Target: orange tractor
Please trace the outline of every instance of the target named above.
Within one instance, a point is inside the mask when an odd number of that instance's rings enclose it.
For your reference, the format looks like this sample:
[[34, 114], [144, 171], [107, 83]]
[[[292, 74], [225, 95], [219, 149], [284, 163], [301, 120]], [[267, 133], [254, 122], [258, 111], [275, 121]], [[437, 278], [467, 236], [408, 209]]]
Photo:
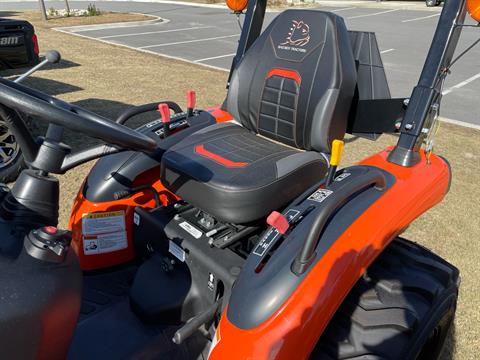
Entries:
[[[163, 102], [131, 108], [114, 122], [84, 109], [8, 80], [0, 79], [0, 107], [14, 124], [18, 112], [49, 122], [48, 131], [39, 143], [30, 143], [20, 122], [13, 130], [35, 156], [11, 190], [3, 187], [0, 193], [0, 342], [3, 358], [76, 359], [101, 358], [172, 359], [430, 359], [438, 357], [454, 318], [459, 284], [459, 270], [421, 246], [399, 236], [420, 215], [441, 201], [450, 188], [451, 172], [447, 160], [431, 152], [431, 134], [438, 117], [442, 84], [449, 71], [467, 9], [478, 20], [479, 1], [446, 0], [418, 85], [408, 99], [391, 99], [376, 40], [373, 33], [348, 31], [341, 16], [318, 10], [285, 10], [262, 31], [267, 0], [249, 0], [238, 49], [232, 65], [226, 98], [220, 107], [204, 110], [195, 108], [195, 92], [189, 92], [186, 112], [175, 102]], [[82, 184], [72, 210], [69, 230], [58, 229], [59, 189], [56, 176], [98, 157], [96, 164]], [[384, 133], [399, 133], [398, 143], [349, 167], [339, 168], [346, 132], [373, 139]], [[103, 140], [103, 144], [74, 153], [61, 141], [64, 127]], [[131, 116], [158, 109], [162, 117], [135, 130], [123, 125]]]

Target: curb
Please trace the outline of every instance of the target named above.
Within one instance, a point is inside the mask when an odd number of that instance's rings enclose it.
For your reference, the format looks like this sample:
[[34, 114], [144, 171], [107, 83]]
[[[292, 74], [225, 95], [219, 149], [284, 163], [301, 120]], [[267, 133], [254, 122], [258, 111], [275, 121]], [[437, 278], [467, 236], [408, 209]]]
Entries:
[[442, 122], [454, 125], [459, 126], [466, 128], [472, 129], [480, 131], [480, 125], [469, 123], [461, 121], [443, 117], [439, 117], [439, 120]]
[[165, 24], [169, 22], [170, 20], [154, 15], [132, 12], [128, 14], [142, 15], [155, 18], [149, 20], [120, 22], [114, 23], [97, 24], [91, 25], [80, 25], [74, 26], [56, 27], [52, 29], [60, 31], [64, 29], [72, 29], [72, 31], [86, 31], [102, 29], [107, 29], [120, 28], [140, 26], [146, 25]]

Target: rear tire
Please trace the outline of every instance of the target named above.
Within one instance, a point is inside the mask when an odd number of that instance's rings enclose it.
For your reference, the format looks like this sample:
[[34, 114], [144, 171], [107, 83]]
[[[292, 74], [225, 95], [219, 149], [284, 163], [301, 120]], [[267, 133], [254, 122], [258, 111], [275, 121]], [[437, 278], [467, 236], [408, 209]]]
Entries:
[[453, 323], [458, 293], [459, 275], [458, 269], [420, 245], [398, 238], [389, 245], [352, 289], [327, 327], [311, 355], [312, 359], [437, 359], [440, 355], [448, 333]]
[[7, 183], [15, 181], [21, 171], [26, 167], [22, 152], [16, 141], [14, 136], [10, 132], [6, 123], [1, 117], [0, 119], [0, 183]]

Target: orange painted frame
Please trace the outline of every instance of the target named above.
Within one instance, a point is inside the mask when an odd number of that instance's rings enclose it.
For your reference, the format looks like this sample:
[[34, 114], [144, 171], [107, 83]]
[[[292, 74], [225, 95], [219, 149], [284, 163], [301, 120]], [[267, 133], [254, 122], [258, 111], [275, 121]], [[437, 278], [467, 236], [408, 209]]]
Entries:
[[396, 183], [348, 228], [311, 270], [285, 303], [266, 321], [256, 328], [245, 330], [240, 329], [230, 323], [224, 310], [219, 326], [209, 360], [259, 359], [307, 359], [317, 341], [335, 312], [355, 283], [368, 267], [391, 241], [416, 218], [439, 202], [448, 191], [450, 179], [450, 169], [446, 162], [438, 156], [432, 155], [430, 165], [426, 161], [425, 155], [422, 151], [422, 161], [414, 167], [406, 168], [387, 162], [386, 158], [390, 150], [386, 150], [362, 161], [361, 164], [376, 166], [389, 172], [396, 177]]
[[[69, 228], [72, 232], [72, 247], [77, 253], [82, 270], [93, 270], [117, 265], [125, 263], [134, 259], [133, 232], [133, 214], [135, 206], [140, 206], [144, 208], [155, 208], [155, 202], [152, 195], [147, 191], [142, 191], [127, 198], [109, 202], [103, 202], [95, 203], [83, 198], [83, 184], [73, 204], [69, 225]], [[108, 253], [84, 255], [83, 246], [82, 221], [83, 215], [110, 211], [124, 211], [127, 236], [127, 247], [124, 249]], [[160, 167], [156, 167], [140, 176], [141, 181], [134, 181], [134, 187], [143, 184], [151, 184], [158, 192], [163, 206], [166, 206], [178, 199], [176, 196], [164, 188], [159, 179]]]
[[[140, 206], [144, 208], [155, 208], [155, 203], [153, 197], [148, 191], [135, 194], [127, 198], [115, 201], [94, 203], [84, 198], [83, 193], [83, 183], [73, 204], [69, 224], [69, 228], [72, 232], [72, 247], [78, 255], [80, 264], [82, 270], [94, 270], [113, 266], [125, 263], [134, 259], [133, 232], [133, 211], [136, 206]], [[127, 236], [127, 248], [109, 253], [85, 255], [83, 249], [82, 218], [83, 214], [88, 214], [112, 211], [124, 211]], [[139, 175], [135, 180], [133, 186], [138, 186], [144, 184], [152, 185], [160, 194], [161, 202], [165, 206], [179, 198], [164, 188], [159, 179], [160, 167], [155, 167], [144, 173]], [[214, 107], [207, 110], [215, 118], [217, 122], [223, 122], [232, 120], [232, 116], [218, 107]]]

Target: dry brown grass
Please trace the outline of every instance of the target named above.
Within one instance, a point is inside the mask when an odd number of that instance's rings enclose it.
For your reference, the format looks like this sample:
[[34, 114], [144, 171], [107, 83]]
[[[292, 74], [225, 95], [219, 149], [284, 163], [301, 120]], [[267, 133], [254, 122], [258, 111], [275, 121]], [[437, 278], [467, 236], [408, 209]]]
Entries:
[[[61, 27], [83, 25], [90, 25], [112, 23], [137, 21], [152, 20], [156, 17], [138, 14], [107, 12], [102, 12], [101, 15], [95, 16], [70, 17], [58, 18], [51, 18], [47, 21], [42, 21], [40, 11], [24, 11], [26, 12], [21, 12], [10, 17], [17, 17], [28, 21], [34, 24], [36, 29], [47, 29], [55, 27]], [[2, 11], [0, 11], [0, 17], [2, 17]]]
[[[63, 92], [59, 97], [85, 106], [90, 109], [113, 118], [129, 104], [138, 104], [165, 99], [170, 99], [183, 104], [185, 91], [190, 88], [196, 89], [199, 99], [199, 106], [204, 107], [218, 104], [224, 98], [227, 73], [113, 46], [56, 32], [41, 26], [36, 23], [42, 49], [55, 48], [60, 50], [67, 62], [58, 69], [39, 72], [31, 81], [32, 85], [53, 93]], [[480, 185], [480, 131], [468, 129], [447, 124], [442, 124], [437, 139], [436, 152], [448, 158], [453, 168], [453, 181], [451, 190], [443, 202], [413, 223], [404, 237], [420, 242], [460, 268], [462, 276], [462, 283], [456, 321], [456, 340], [450, 344], [455, 359], [477, 359], [480, 346], [480, 296], [480, 267], [477, 262], [480, 255]], [[72, 200], [91, 164], [87, 164], [61, 177], [62, 201], [61, 224], [66, 225]], [[385, 136], [376, 142], [360, 140], [347, 144], [344, 164], [348, 165], [393, 143], [396, 139], [391, 136]], [[91, 140], [75, 135], [66, 140], [78, 147]], [[75, 85], [70, 87], [65, 84]]]

